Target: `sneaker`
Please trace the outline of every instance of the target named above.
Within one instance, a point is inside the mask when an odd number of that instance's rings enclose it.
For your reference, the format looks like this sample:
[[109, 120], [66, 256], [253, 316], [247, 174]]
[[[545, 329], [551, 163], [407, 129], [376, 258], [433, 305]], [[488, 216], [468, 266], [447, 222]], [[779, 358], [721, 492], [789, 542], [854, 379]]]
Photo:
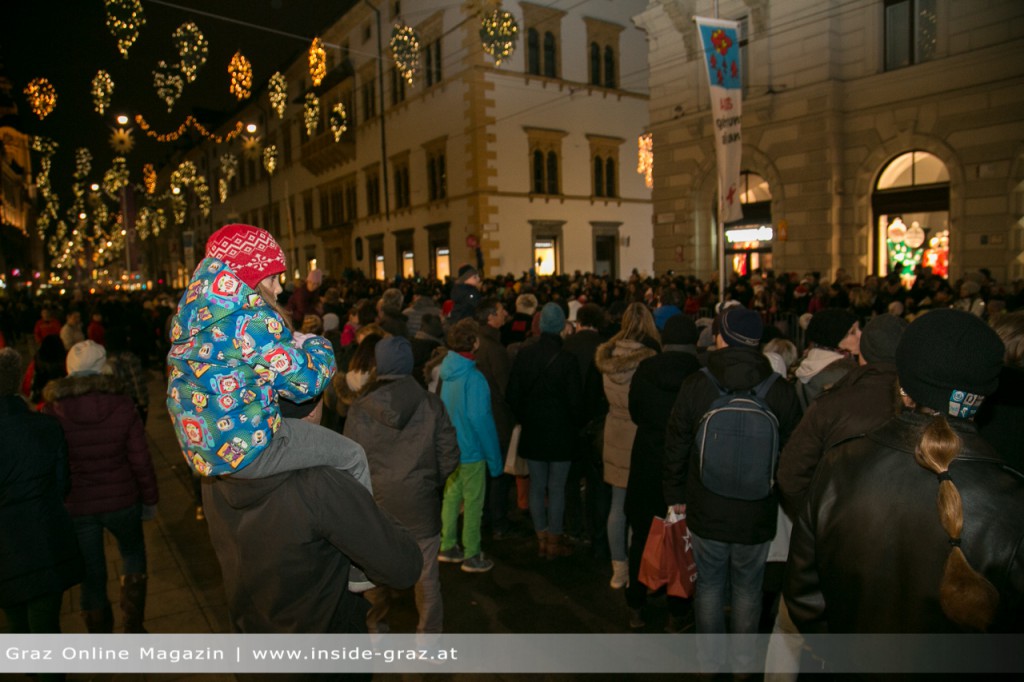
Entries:
[[461, 570], [468, 573], [484, 573], [490, 571], [494, 565], [493, 561], [486, 559], [482, 552], [478, 554], [465, 559], [462, 563]]
[[613, 575], [610, 581], [610, 586], [614, 589], [620, 589], [629, 585], [628, 566], [628, 562], [612, 560]]
[[462, 549], [457, 544], [448, 550], [443, 550], [439, 552], [438, 559], [439, 562], [450, 563], [461, 563], [466, 559]]
[[353, 565], [350, 569], [348, 585], [348, 590], [353, 593], [360, 594], [376, 587], [376, 585], [370, 581], [362, 570]]

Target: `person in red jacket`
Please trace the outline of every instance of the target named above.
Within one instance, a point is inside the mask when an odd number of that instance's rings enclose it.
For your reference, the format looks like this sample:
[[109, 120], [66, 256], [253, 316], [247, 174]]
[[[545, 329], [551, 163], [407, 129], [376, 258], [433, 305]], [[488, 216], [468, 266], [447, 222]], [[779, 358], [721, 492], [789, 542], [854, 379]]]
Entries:
[[42, 345], [43, 338], [50, 335], [59, 335], [62, 327], [61, 322], [52, 316], [52, 311], [48, 308], [44, 307], [41, 311], [41, 315], [39, 320], [35, 324], [33, 332], [35, 341], [38, 347]]
[[157, 482], [141, 419], [130, 397], [121, 392], [121, 384], [111, 375], [105, 374], [106, 354], [104, 348], [89, 339], [73, 345], [67, 356], [68, 376], [49, 383], [44, 390], [44, 411], [57, 417], [65, 433], [71, 474], [71, 489], [64, 502], [72, 518], [87, 568], [81, 590], [80, 608], [87, 628], [90, 633], [113, 632], [113, 615], [106, 589], [107, 565], [104, 549], [104, 528], [117, 538], [123, 567], [120, 601], [124, 633], [145, 632], [143, 625], [147, 580], [147, 566], [142, 521], [153, 518], [158, 498]]

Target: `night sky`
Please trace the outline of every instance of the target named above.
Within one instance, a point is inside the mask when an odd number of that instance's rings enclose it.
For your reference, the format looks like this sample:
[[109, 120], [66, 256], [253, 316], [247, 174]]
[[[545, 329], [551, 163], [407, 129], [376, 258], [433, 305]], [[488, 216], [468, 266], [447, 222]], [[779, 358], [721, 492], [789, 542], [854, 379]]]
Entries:
[[[12, 96], [18, 104], [22, 131], [54, 138], [59, 145], [51, 178], [64, 208], [70, 200], [75, 148], [87, 147], [94, 156], [89, 182], [99, 182], [114, 156], [108, 142], [117, 113], [142, 114], [155, 132], [175, 130], [190, 112], [213, 125], [228, 119], [242, 104], [229, 92], [228, 60], [239, 49], [253, 65], [253, 91], [257, 93], [269, 77], [307, 50], [311, 40], [352, 6], [357, 0], [142, 0], [146, 22], [125, 60], [118, 51], [115, 39], [107, 28], [104, 0], [18, 0], [4, 3], [0, 48], [4, 71], [13, 84]], [[172, 38], [173, 31], [188, 20], [197, 24], [209, 43], [208, 59], [193, 83], [187, 83], [171, 114], [154, 89], [152, 72], [160, 59], [172, 64], [179, 60]], [[159, 143], [147, 137], [133, 122], [135, 146], [127, 158], [132, 182], [140, 183], [142, 165], [148, 162], [159, 168], [177, 144], [190, 145], [185, 139], [177, 143]], [[35, 77], [46, 77], [57, 90], [56, 108], [41, 122], [31, 110], [22, 90]], [[94, 110], [90, 84], [98, 69], [107, 70], [115, 84], [111, 106], [102, 117]]]

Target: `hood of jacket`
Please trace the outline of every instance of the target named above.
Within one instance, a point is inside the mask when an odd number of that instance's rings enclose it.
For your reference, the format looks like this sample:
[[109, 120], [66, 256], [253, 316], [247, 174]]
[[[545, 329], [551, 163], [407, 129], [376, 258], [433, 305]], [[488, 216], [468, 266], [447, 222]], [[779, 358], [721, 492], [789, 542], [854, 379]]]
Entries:
[[260, 294], [241, 280], [227, 264], [215, 258], [206, 258], [197, 266], [192, 280], [179, 302], [178, 310], [172, 319], [169, 335], [172, 344], [184, 343], [201, 332], [212, 327], [224, 318], [242, 309], [252, 309], [266, 306], [265, 302]]
[[44, 388], [43, 397], [46, 402], [52, 402], [93, 393], [123, 395], [123, 387], [118, 379], [114, 375], [106, 374], [90, 374], [88, 375], [71, 375], [50, 381]]
[[447, 352], [440, 364], [440, 378], [446, 382], [463, 378], [473, 371], [476, 366], [476, 362], [465, 357], [456, 352]]
[[405, 428], [417, 410], [426, 398], [426, 392], [412, 376], [404, 376], [399, 379], [391, 381], [378, 381], [371, 385], [367, 386], [365, 394], [357, 401], [359, 406], [375, 421], [385, 426], [399, 431]]
[[829, 365], [838, 360], [842, 360], [845, 356], [837, 352], [821, 348], [811, 348], [794, 373], [797, 379], [806, 384], [816, 375]]
[[213, 484], [219, 486], [224, 499], [231, 508], [242, 511], [260, 506], [267, 499], [281, 486], [286, 482], [293, 472], [286, 472], [262, 478], [240, 478], [228, 476], [215, 477]]
[[721, 348], [708, 353], [708, 368], [718, 381], [726, 388], [733, 390], [748, 390], [756, 386], [773, 372], [769, 361], [757, 348], [731, 347]]
[[657, 354], [654, 350], [637, 341], [622, 339], [602, 343], [597, 349], [594, 362], [598, 370], [612, 382], [623, 384], [628, 384], [634, 371], [641, 361]]

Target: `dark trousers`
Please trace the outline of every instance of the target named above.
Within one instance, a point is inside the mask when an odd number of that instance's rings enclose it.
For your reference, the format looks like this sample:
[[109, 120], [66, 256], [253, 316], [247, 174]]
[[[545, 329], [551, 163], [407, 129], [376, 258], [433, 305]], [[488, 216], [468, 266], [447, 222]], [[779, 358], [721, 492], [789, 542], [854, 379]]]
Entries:
[[16, 605], [3, 608], [6, 617], [12, 634], [45, 633], [60, 633], [60, 612], [64, 591], [44, 594]]

